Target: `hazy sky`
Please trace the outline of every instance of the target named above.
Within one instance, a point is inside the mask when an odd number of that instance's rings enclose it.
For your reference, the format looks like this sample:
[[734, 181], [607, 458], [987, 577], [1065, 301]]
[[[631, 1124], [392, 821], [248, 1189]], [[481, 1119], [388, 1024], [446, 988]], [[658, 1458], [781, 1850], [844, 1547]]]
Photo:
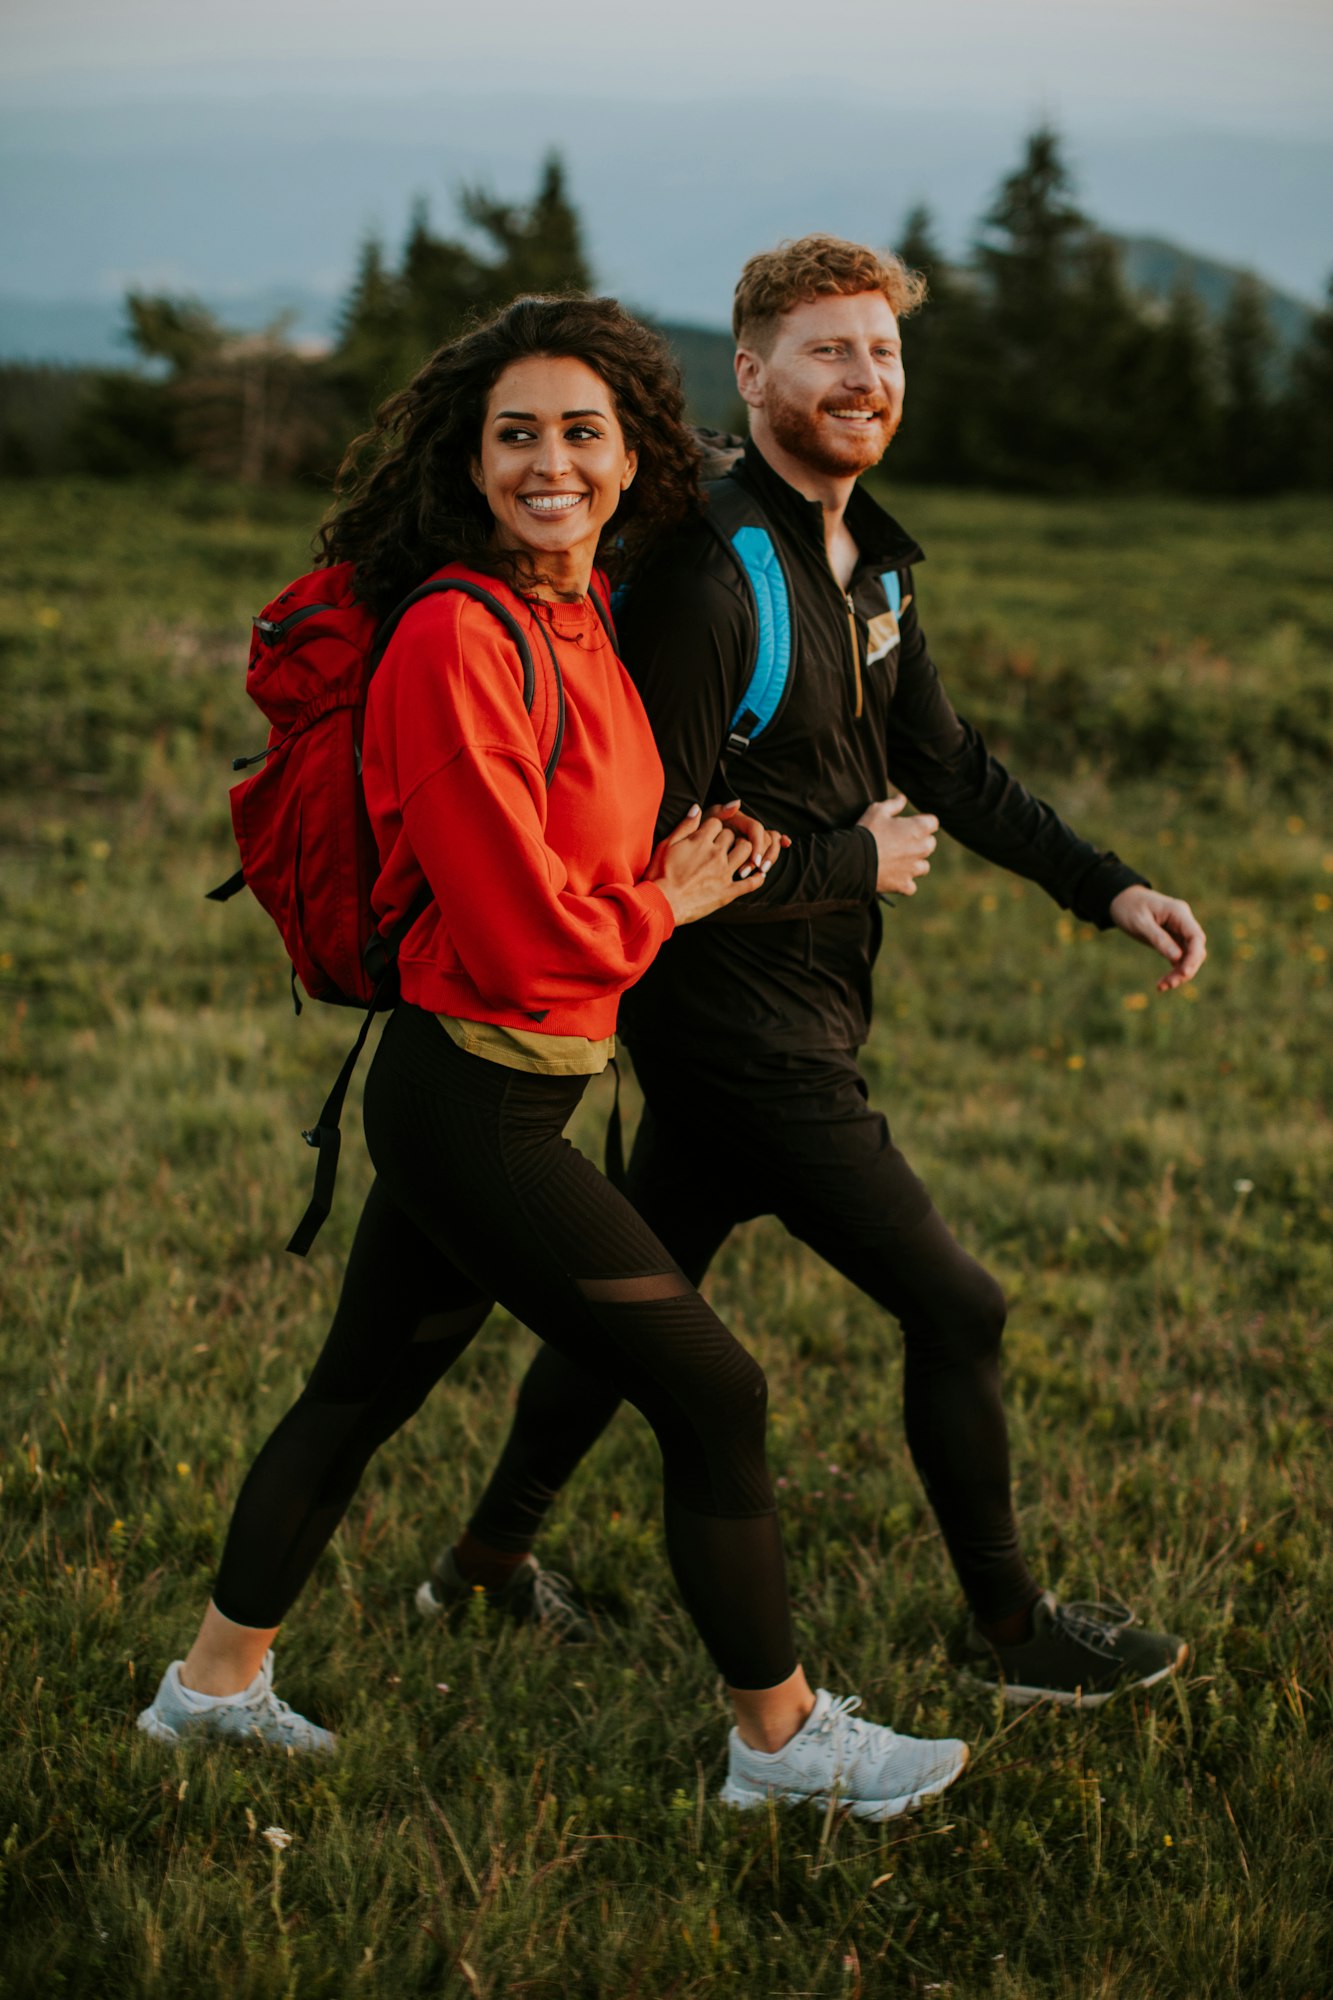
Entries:
[[1333, 0], [804, 0], [671, 0], [655, 9], [621, 0], [70, 0], [0, 0], [0, 296], [31, 301], [112, 301], [132, 284], [235, 298], [259, 288], [332, 297], [342, 293], [368, 230], [398, 242], [416, 194], [448, 225], [460, 186], [481, 181], [509, 199], [527, 198], [546, 149], [561, 149], [599, 281], [665, 316], [725, 322], [736, 266], [757, 245], [817, 227], [875, 242], [892, 241], [911, 202], [926, 201], [947, 254], [964, 255], [984, 206], [1039, 118], [1058, 126], [1086, 210], [1109, 229], [1161, 236], [1231, 264], [1248, 265], [1311, 300], [1323, 295], [1333, 253]]
[[1003, 0], [676, 0], [661, 10], [606, 0], [352, 0], [229, 0], [214, 8], [177, 0], [6, 0], [0, 38], [12, 97], [117, 89], [135, 94], [174, 87], [173, 70], [209, 67], [217, 89], [317, 90], [329, 75], [353, 63], [377, 89], [424, 78], [425, 71], [473, 84], [538, 83], [564, 99], [584, 85], [661, 95], [809, 84], [875, 98], [888, 116], [904, 96], [955, 105], [1015, 101], [1024, 113], [1048, 111], [1065, 120], [1151, 113], [1206, 127], [1325, 136], [1333, 129], [1333, 3], [1323, 0]]

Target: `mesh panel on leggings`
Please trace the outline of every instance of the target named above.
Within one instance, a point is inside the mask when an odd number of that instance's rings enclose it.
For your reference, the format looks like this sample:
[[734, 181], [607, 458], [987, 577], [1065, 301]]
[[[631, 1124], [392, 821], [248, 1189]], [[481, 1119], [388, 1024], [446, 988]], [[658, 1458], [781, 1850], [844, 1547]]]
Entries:
[[653, 1301], [686, 1295], [693, 1289], [678, 1270], [665, 1272], [605, 1279], [580, 1278], [575, 1281], [583, 1295], [590, 1300], [628, 1303], [638, 1301]]
[[751, 1355], [728, 1334], [704, 1300], [690, 1289], [679, 1298], [630, 1305], [606, 1303], [589, 1308], [611, 1339], [620, 1345], [633, 1327], [637, 1381], [626, 1377], [621, 1386], [654, 1427], [662, 1452], [666, 1488], [683, 1506], [698, 1513], [733, 1518], [774, 1512], [775, 1500], [765, 1456], [767, 1389], [764, 1374]]

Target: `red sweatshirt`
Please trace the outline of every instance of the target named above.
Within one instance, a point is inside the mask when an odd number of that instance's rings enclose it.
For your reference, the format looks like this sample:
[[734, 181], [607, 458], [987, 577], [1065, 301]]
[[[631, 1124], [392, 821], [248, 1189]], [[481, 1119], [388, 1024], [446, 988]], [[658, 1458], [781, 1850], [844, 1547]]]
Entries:
[[457, 592], [428, 597], [405, 614], [370, 685], [363, 745], [363, 787], [382, 866], [372, 899], [377, 921], [390, 924], [411, 906], [425, 880], [436, 899], [404, 938], [398, 958], [403, 998], [430, 1011], [507, 1026], [599, 1039], [614, 1032], [619, 994], [639, 978], [673, 928], [672, 911], [659, 888], [640, 879], [650, 859], [664, 775], [642, 706], [590, 603], [535, 603], [455, 563], [438, 574], [472, 578], [502, 601], [528, 634], [537, 679], [536, 718], [552, 694], [550, 662], [535, 620], [541, 618], [561, 665], [566, 703], [565, 735], [548, 797], [536, 725], [524, 708], [522, 662], [502, 624], [483, 606]]

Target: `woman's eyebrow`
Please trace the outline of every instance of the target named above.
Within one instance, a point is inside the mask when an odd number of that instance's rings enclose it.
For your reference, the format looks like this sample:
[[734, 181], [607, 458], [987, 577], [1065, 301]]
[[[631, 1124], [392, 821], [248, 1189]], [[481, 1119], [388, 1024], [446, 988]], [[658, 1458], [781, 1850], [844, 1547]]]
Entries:
[[[494, 421], [515, 420], [534, 422], [538, 420], [534, 413], [512, 410], [504, 410], [496, 413]], [[568, 421], [579, 418], [592, 417], [604, 418], [605, 412], [595, 408], [569, 410], [562, 413], [561, 421]]]

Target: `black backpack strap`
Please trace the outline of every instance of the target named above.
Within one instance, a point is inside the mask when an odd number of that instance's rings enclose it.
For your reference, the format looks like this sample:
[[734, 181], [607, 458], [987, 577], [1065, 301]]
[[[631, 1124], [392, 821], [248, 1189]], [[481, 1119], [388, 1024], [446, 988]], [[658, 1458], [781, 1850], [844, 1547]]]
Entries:
[[[399, 603], [378, 628], [370, 655], [370, 670], [373, 675], [403, 615], [417, 603], [435, 594], [460, 593], [483, 605], [499, 620], [516, 646], [523, 671], [523, 698], [525, 709], [531, 714], [536, 695], [536, 673], [527, 636], [515, 617], [499, 598], [482, 586], [464, 578], [438, 578], [421, 584]], [[565, 702], [562, 675], [552, 645], [539, 619], [533, 619], [546, 645], [553, 673], [556, 692], [556, 727], [553, 747], [544, 766], [544, 781], [549, 785], [555, 771], [563, 741], [565, 718]], [[614, 632], [609, 622], [610, 614], [597, 604], [598, 612], [614, 641]]]
[[331, 1209], [341, 1146], [340, 1122], [344, 1103], [351, 1079], [367, 1038], [372, 1021], [381, 1004], [381, 988], [396, 977], [396, 966], [390, 965], [377, 988], [354, 1043], [344, 1060], [315, 1125], [301, 1133], [307, 1144], [318, 1151], [314, 1188], [306, 1210], [286, 1247], [293, 1255], [306, 1256]]
[[231, 876], [213, 889], [205, 893], [206, 899], [224, 902], [236, 895], [245, 885], [245, 877], [243, 868], [238, 868]]
[[305, 1257], [331, 1210], [341, 1147], [341, 1116], [348, 1088], [376, 1013], [391, 1008], [398, 998], [397, 953], [403, 939], [434, 900], [429, 888], [424, 888], [401, 919], [387, 932], [374, 931], [361, 954], [368, 973], [375, 983], [372, 997], [353, 1045], [346, 1056], [315, 1125], [301, 1133], [307, 1144], [318, 1151], [314, 1188], [305, 1213], [286, 1247], [293, 1254]]
[[612, 611], [610, 604], [605, 601], [594, 583], [590, 582], [588, 593], [597, 616], [613, 649], [618, 652], [619, 644]]
[[536, 624], [546, 648], [553, 674], [556, 693], [556, 725], [551, 748], [543, 770], [544, 782], [548, 789], [554, 776], [563, 744], [565, 725], [565, 700], [562, 675], [554, 648], [544, 625], [538, 618]]

